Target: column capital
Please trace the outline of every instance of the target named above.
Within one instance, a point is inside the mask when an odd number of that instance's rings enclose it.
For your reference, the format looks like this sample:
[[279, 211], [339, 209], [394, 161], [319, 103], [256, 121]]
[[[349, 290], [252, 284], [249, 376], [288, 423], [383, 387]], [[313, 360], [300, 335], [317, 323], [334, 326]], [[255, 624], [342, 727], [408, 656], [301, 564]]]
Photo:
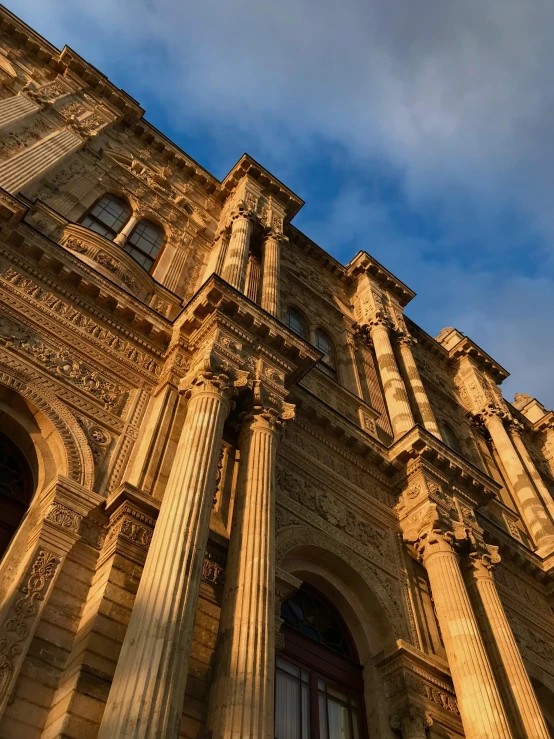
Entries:
[[486, 577], [487, 578], [492, 578], [492, 574], [494, 567], [502, 560], [498, 552], [499, 547], [494, 545], [485, 544], [484, 542], [480, 542], [470, 554], [466, 562], [466, 570], [472, 574], [476, 578]]
[[287, 244], [289, 241], [288, 237], [282, 232], [277, 230], [273, 227], [269, 227], [264, 234], [264, 241], [273, 240], [279, 243], [280, 245]]
[[410, 704], [398, 708], [390, 718], [389, 722], [390, 728], [396, 731], [400, 731], [403, 739], [425, 739], [426, 735], [426, 728], [433, 726], [433, 719], [429, 711], [425, 711], [422, 707]]
[[245, 220], [253, 224], [258, 222], [259, 220], [258, 214], [254, 211], [245, 207], [240, 206], [231, 211], [228, 222], [232, 224], [240, 220]]
[[377, 310], [367, 324], [370, 332], [374, 329], [383, 327], [390, 331], [391, 327], [391, 321], [389, 317], [382, 311]]
[[509, 414], [502, 408], [494, 403], [491, 402], [485, 405], [475, 416], [486, 425], [486, 422], [498, 417], [501, 421], [505, 421], [511, 418]]
[[401, 329], [397, 329], [396, 334], [397, 340], [399, 344], [404, 345], [411, 347], [415, 346], [418, 342], [410, 333], [406, 331]]
[[286, 401], [281, 397], [272, 392], [266, 388], [261, 380], [257, 379], [253, 381], [251, 404], [251, 408], [245, 412], [242, 418], [243, 422], [243, 432], [247, 429], [258, 430], [276, 431], [282, 428], [287, 421], [295, 418], [295, 405]]
[[467, 529], [463, 522], [450, 519], [440, 511], [435, 503], [428, 503], [409, 516], [402, 525], [403, 531], [403, 538], [406, 543], [413, 545], [416, 558], [424, 564], [431, 555], [437, 553], [443, 553], [456, 554], [461, 542], [469, 542]]
[[227, 401], [236, 393], [238, 388], [247, 386], [249, 376], [249, 372], [222, 360], [217, 356], [210, 349], [197, 359], [187, 374], [179, 381], [179, 391], [188, 397], [192, 397], [203, 392], [209, 392], [222, 395]]

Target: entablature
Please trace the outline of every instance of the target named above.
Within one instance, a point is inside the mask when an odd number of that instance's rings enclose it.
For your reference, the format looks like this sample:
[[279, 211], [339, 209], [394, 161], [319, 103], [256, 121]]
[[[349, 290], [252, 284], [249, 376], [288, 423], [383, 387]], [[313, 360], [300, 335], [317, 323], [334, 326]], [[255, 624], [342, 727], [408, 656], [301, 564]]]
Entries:
[[359, 251], [346, 267], [346, 275], [350, 282], [355, 281], [361, 274], [366, 273], [381, 289], [395, 296], [399, 304], [403, 307], [411, 300], [415, 297], [416, 293], [409, 288], [369, 254], [364, 251]]
[[444, 328], [439, 335], [439, 341], [448, 351], [450, 362], [453, 363], [463, 357], [467, 357], [471, 358], [477, 367], [488, 374], [498, 385], [509, 376], [508, 372], [473, 341], [464, 335], [456, 329], [453, 328], [448, 331]]

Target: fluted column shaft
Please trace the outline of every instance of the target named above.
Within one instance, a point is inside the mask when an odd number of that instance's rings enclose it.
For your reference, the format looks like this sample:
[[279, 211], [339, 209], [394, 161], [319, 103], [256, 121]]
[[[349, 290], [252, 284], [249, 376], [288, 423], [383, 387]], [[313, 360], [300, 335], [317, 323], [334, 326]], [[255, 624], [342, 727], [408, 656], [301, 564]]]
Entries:
[[413, 354], [412, 347], [414, 340], [409, 336], [405, 335], [399, 337], [399, 344], [401, 360], [404, 366], [406, 376], [414, 397], [422, 419], [425, 429], [441, 440], [441, 435], [431, 406], [416, 363]]
[[280, 313], [279, 296], [280, 262], [280, 254], [281, 248], [279, 239], [279, 235], [270, 232], [264, 241], [262, 272], [262, 287], [261, 304], [262, 308], [274, 316], [278, 317]]
[[370, 327], [370, 333], [374, 347], [388, 411], [395, 436], [399, 436], [414, 427], [414, 419], [412, 414], [406, 389], [398, 368], [389, 335], [389, 329], [387, 321], [378, 319], [371, 322]]
[[512, 739], [512, 735], [485, 648], [464, 582], [457, 555], [448, 542], [446, 536], [433, 532], [428, 533], [422, 543], [423, 562], [426, 567], [458, 702], [466, 739]]
[[521, 514], [537, 546], [554, 544], [554, 526], [541, 502], [506, 430], [502, 419], [498, 413], [491, 412], [484, 415], [484, 421], [501, 460], [518, 502]]
[[[486, 554], [483, 558], [472, 554], [470, 567], [467, 573], [468, 585], [475, 604], [479, 621], [492, 664], [505, 705], [512, 720], [512, 724], [517, 736], [523, 739], [549, 739], [549, 734], [528, 674], [498, 594], [492, 571], [491, 558]], [[496, 555], [498, 562], [500, 558]]]
[[550, 515], [551, 520], [554, 520], [554, 501], [550, 492], [545, 484], [530, 455], [521, 436], [521, 431], [517, 424], [513, 424], [510, 429], [511, 433], [511, 437], [529, 475], [534, 483], [544, 505]]
[[252, 229], [252, 222], [249, 216], [240, 212], [234, 219], [232, 225], [230, 240], [227, 249], [225, 264], [222, 276], [225, 280], [239, 291], [244, 292], [250, 240]]
[[224, 423], [229, 410], [227, 376], [204, 372], [193, 381], [187, 413], [160, 511], [100, 729], [98, 739], [174, 739], [178, 738], [188, 669], [188, 662], [198, 599]]
[[85, 143], [80, 137], [68, 128], [63, 128], [39, 141], [32, 146], [21, 151], [0, 164], [0, 186], [10, 193], [16, 193], [25, 185], [44, 173], [62, 158], [80, 148]]
[[40, 110], [42, 107], [24, 95], [18, 94], [0, 101], [0, 128], [9, 125], [19, 120]]
[[218, 676], [212, 697], [212, 709], [214, 713], [213, 739], [273, 739], [274, 705], [274, 656], [275, 648], [274, 563], [275, 533], [274, 529], [276, 433], [276, 418], [269, 412], [261, 409], [246, 419], [240, 439], [241, 466], [235, 516], [233, 525], [227, 570], [219, 649], [221, 653]]

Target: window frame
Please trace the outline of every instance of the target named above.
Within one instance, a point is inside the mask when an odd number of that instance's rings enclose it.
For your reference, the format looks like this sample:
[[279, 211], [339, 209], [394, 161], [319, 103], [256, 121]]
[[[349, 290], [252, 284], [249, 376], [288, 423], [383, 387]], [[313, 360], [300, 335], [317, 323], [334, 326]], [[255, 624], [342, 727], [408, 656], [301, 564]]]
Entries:
[[[303, 312], [294, 305], [290, 305], [286, 308], [285, 317], [285, 325], [292, 331], [297, 335], [304, 339], [304, 340], [309, 341], [309, 325]], [[297, 331], [290, 325], [289, 320], [289, 315], [293, 313], [297, 315], [303, 325], [305, 333], [301, 333]]]
[[[123, 251], [127, 254], [143, 269], [149, 273], [151, 273], [155, 267], [162, 252], [167, 242], [167, 235], [164, 228], [158, 223], [148, 218], [141, 218], [134, 226], [132, 230], [129, 234], [122, 248]], [[131, 240], [137, 229], [143, 223], [150, 224], [159, 230], [161, 239], [162, 239], [159, 247], [153, 260], [151, 255], [145, 252], [139, 247], [132, 243]], [[139, 262], [127, 248], [128, 246], [140, 253], [144, 257], [148, 259], [152, 259], [152, 263], [148, 268]]]
[[[323, 680], [328, 687], [334, 688], [347, 696], [355, 702], [358, 715], [358, 739], [368, 739], [368, 732], [365, 705], [363, 670], [353, 638], [341, 614], [329, 599], [318, 590], [305, 583], [301, 588], [327, 606], [344, 631], [344, 635], [349, 645], [351, 656], [346, 656], [326, 646], [295, 629], [286, 622], [281, 626], [284, 639], [284, 648], [276, 653], [275, 704], [277, 709], [277, 659], [281, 659], [308, 673], [309, 705], [309, 736], [323, 739], [320, 729], [319, 712], [319, 680]], [[299, 721], [303, 720], [300, 713]]]
[[[316, 366], [325, 374], [333, 380], [338, 381], [338, 374], [336, 356], [336, 349], [335, 344], [326, 330], [318, 327], [315, 332], [315, 347], [332, 360], [331, 362], [320, 359]], [[329, 351], [323, 352], [319, 345], [318, 346], [320, 336], [325, 338]]]
[[[114, 242], [115, 237], [121, 233], [133, 215], [133, 209], [128, 200], [124, 197], [111, 192], [106, 192], [96, 200], [85, 212], [78, 220], [78, 224], [107, 239]], [[128, 209], [128, 216], [117, 231], [102, 221], [98, 216], [93, 214], [93, 210], [106, 198], [110, 198], [115, 201], [125, 204]], [[89, 225], [84, 224], [86, 217], [90, 219], [101, 226], [112, 234], [111, 237], [94, 229]]]

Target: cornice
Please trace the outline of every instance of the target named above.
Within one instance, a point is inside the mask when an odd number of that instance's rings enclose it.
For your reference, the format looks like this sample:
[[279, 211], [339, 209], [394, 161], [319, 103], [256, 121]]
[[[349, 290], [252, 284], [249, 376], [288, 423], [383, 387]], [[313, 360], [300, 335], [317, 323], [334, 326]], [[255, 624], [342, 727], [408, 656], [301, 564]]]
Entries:
[[481, 369], [487, 373], [499, 384], [509, 376], [509, 372], [506, 370], [472, 340], [464, 335], [457, 344], [448, 351], [450, 362], [452, 363], [464, 356], [470, 357]]
[[413, 291], [370, 255], [364, 251], [359, 251], [346, 267], [346, 274], [350, 281], [357, 279], [362, 273], [366, 273], [386, 291], [394, 294], [401, 306], [403, 307], [415, 297], [416, 293]]
[[257, 181], [266, 193], [273, 195], [285, 208], [288, 221], [305, 205], [303, 200], [249, 155], [245, 153], [232, 168], [221, 183], [221, 192], [224, 197], [230, 195], [242, 178], [247, 175]]
[[389, 460], [399, 471], [403, 471], [409, 461], [419, 458], [436, 469], [440, 475], [447, 477], [456, 486], [463, 490], [476, 502], [477, 506], [484, 505], [490, 499], [496, 496], [500, 490], [500, 485], [441, 441], [417, 424], [413, 429], [408, 432], [389, 448]]
[[199, 333], [206, 324], [206, 318], [213, 315], [230, 320], [248, 339], [252, 343], [258, 343], [282, 356], [293, 368], [286, 378], [286, 387], [291, 387], [323, 357], [318, 350], [214, 273], [199, 289], [176, 319], [175, 324], [180, 336], [186, 337], [192, 346], [196, 343]]

